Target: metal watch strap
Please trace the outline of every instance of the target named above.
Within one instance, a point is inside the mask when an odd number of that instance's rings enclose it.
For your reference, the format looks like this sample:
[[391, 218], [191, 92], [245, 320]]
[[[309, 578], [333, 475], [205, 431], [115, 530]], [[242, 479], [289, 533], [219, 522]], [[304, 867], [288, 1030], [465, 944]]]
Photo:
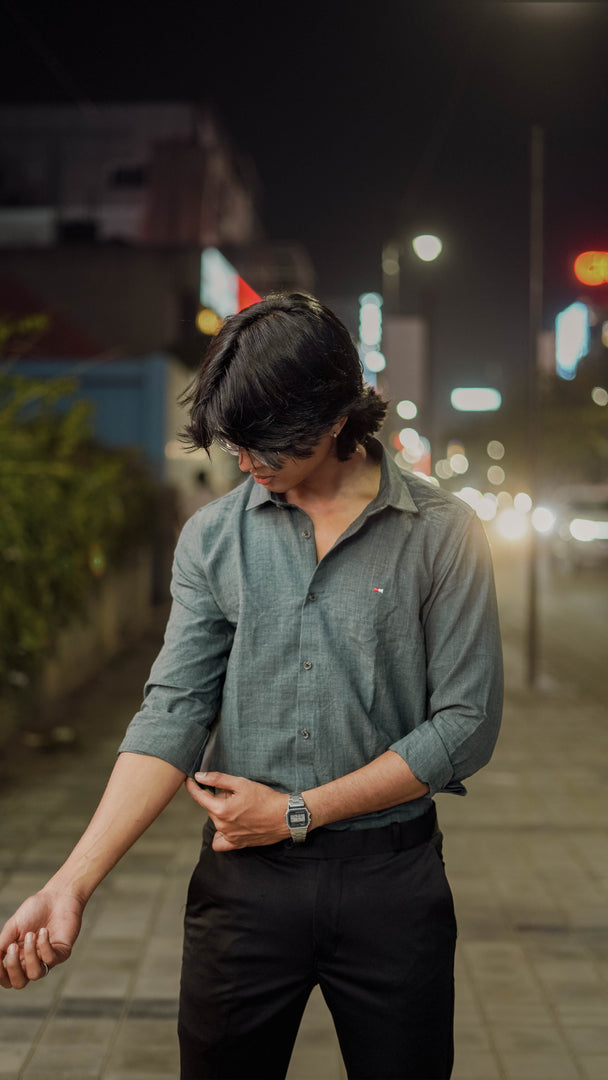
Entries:
[[[307, 833], [311, 819], [311, 815], [301, 794], [299, 793], [294, 793], [289, 795], [288, 804], [288, 808], [285, 816], [291, 835], [292, 840], [298, 844], [306, 840]], [[307, 818], [306, 823], [300, 826], [292, 826], [289, 821], [289, 817], [290, 811], [303, 811]]]

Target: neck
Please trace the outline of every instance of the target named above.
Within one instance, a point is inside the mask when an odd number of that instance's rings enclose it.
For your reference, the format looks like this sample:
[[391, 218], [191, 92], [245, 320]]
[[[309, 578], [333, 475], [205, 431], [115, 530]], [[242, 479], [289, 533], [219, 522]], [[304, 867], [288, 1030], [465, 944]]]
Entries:
[[346, 498], [369, 496], [373, 498], [377, 492], [379, 483], [380, 465], [370, 458], [362, 446], [357, 446], [356, 451], [345, 461], [339, 460], [334, 452], [326, 458], [323, 464], [298, 485], [285, 492], [286, 500], [296, 505], [327, 504]]

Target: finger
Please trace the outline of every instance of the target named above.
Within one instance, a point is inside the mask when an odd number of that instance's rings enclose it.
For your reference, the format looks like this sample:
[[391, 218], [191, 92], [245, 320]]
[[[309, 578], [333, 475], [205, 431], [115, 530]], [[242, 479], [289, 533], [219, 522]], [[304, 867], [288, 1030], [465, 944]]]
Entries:
[[224, 852], [237, 850], [237, 845], [233, 844], [223, 833], [217, 831], [214, 835], [212, 846], [214, 851]]
[[10, 918], [5, 924], [0, 933], [0, 956], [4, 956], [11, 943], [19, 939], [19, 932], [15, 918]]
[[25, 987], [29, 980], [22, 968], [19, 957], [19, 947], [17, 943], [12, 943], [8, 948], [5, 958], [4, 964], [9, 986], [16, 989], [21, 989]]
[[36, 940], [37, 953], [40, 960], [45, 963], [50, 967], [62, 962], [68, 957], [71, 951], [71, 947], [57, 942], [51, 943], [48, 929], [44, 926], [38, 933]]
[[217, 811], [220, 803], [224, 803], [225, 799], [218, 799], [207, 791], [203, 791], [193, 779], [187, 778], [185, 785], [187, 790], [191, 797], [202, 807], [211, 813]]
[[199, 783], [209, 787], [218, 788], [230, 792], [237, 792], [242, 785], [244, 778], [218, 772], [199, 772], [195, 774], [195, 780]]
[[0, 986], [7, 989], [11, 989], [11, 984], [10, 979], [4, 964], [5, 954], [4, 950], [0, 954]]
[[36, 945], [36, 934], [32, 932], [28, 932], [25, 936], [23, 951], [22, 966], [29, 980], [36, 981], [44, 977], [47, 973], [43, 962], [39, 957]]

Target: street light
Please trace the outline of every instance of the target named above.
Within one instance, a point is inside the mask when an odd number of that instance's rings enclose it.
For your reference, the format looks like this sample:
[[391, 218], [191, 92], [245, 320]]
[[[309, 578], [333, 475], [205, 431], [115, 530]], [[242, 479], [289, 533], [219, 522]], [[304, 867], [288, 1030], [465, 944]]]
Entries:
[[432, 234], [422, 234], [415, 237], [412, 241], [412, 246], [417, 257], [425, 262], [429, 262], [433, 261], [441, 254], [443, 247], [441, 240], [436, 236]]

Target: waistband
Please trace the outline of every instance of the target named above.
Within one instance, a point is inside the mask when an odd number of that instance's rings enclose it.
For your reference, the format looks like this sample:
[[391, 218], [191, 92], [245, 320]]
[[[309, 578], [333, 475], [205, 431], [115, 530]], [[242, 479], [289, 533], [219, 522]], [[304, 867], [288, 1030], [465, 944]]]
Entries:
[[[438, 830], [436, 807], [434, 802], [424, 814], [405, 822], [397, 822], [378, 828], [351, 830], [332, 830], [321, 827], [310, 832], [304, 842], [297, 843], [290, 839], [259, 847], [242, 849], [246, 851], [254, 851], [260, 854], [315, 859], [350, 858], [410, 849], [429, 841]], [[204, 834], [210, 843], [215, 829], [210, 819], [205, 826]]]

